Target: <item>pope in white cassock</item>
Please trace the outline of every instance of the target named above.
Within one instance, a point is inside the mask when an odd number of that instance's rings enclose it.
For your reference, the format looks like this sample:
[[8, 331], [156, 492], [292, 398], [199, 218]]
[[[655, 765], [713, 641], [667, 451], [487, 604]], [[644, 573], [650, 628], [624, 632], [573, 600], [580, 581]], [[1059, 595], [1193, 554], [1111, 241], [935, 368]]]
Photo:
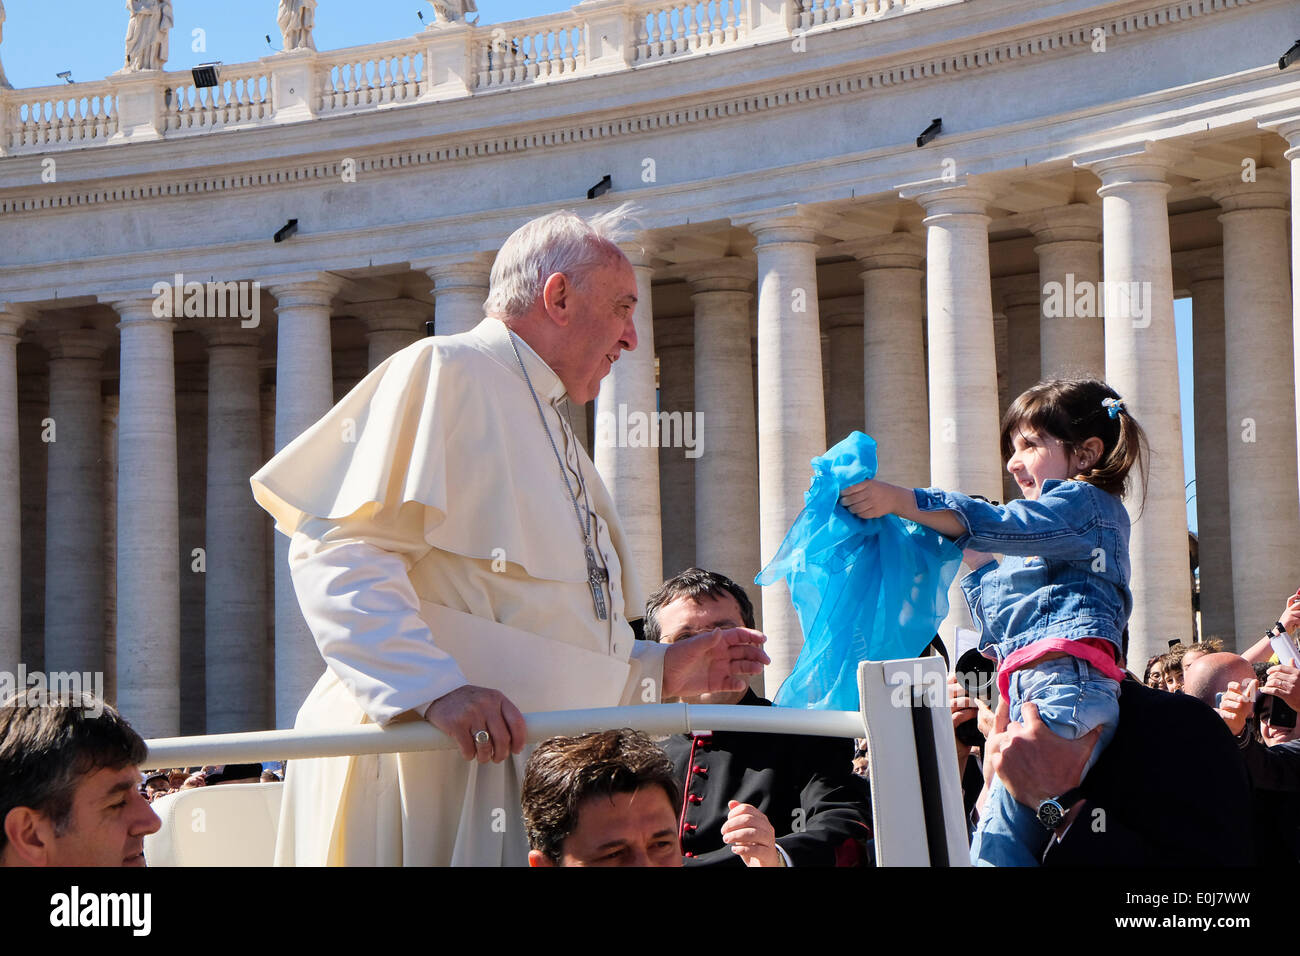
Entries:
[[526, 865], [527, 843], [519, 811], [525, 729], [521, 712], [642, 703], [741, 688], [768, 661], [759, 632], [736, 628], [666, 645], [634, 640], [628, 615], [639, 619], [645, 603], [612, 499], [567, 421], [566, 402], [590, 402], [621, 351], [635, 349], [636, 276], [617, 244], [621, 209], [587, 222], [564, 211], [529, 222], [510, 236], [494, 262], [485, 320], [466, 334], [425, 339], [390, 357], [252, 478], [254, 496], [291, 540], [289, 559], [298, 599], [328, 668], [299, 712], [296, 728], [319, 729], [424, 718], [456, 739], [461, 751], [301, 760], [289, 764], [276, 852], [277, 864]]

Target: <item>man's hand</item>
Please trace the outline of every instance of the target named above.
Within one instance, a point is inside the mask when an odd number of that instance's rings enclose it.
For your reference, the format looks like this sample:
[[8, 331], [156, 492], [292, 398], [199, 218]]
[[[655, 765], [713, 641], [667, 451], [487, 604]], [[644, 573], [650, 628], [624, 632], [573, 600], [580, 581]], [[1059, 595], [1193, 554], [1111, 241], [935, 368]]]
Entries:
[[1103, 729], [1099, 727], [1082, 737], [1072, 741], [1058, 736], [1041, 721], [1035, 704], [1027, 702], [1022, 705], [1023, 722], [1006, 723], [1006, 705], [1004, 700], [999, 707], [994, 734], [990, 737], [986, 765], [1000, 778], [1012, 797], [1025, 806], [1036, 809], [1044, 800], [1057, 797], [1081, 783], [1084, 768]]
[[1300, 628], [1300, 589], [1296, 594], [1288, 597], [1286, 608], [1278, 620], [1289, 634]]
[[862, 518], [875, 518], [890, 514], [903, 514], [915, 503], [911, 490], [873, 479], [869, 479], [844, 489], [840, 497], [840, 503], [855, 515]]
[[757, 630], [738, 627], [706, 632], [672, 643], [665, 652], [662, 697], [689, 698], [708, 693], [743, 691], [748, 685], [745, 676], [762, 673], [763, 666], [771, 662], [761, 645], [766, 641], [766, 636]]
[[[425, 720], [457, 741], [463, 757], [468, 760], [477, 759], [480, 763], [504, 761], [511, 753], [520, 754], [525, 744], [525, 723], [522, 715], [512, 702], [498, 691], [472, 685], [465, 685], [435, 700], [426, 711]], [[481, 731], [486, 731], [490, 739], [479, 744], [474, 738]]]
[[776, 847], [776, 837], [775, 830], [767, 816], [754, 806], [733, 800], [728, 802], [729, 810], [728, 817], [721, 830], [724, 843], [730, 845], [735, 853], [750, 867], [784, 867], [784, 861]]
[[1253, 678], [1241, 684], [1236, 681], [1229, 682], [1216, 711], [1223, 719], [1234, 736], [1240, 736], [1249, 717], [1253, 714], [1258, 682]]

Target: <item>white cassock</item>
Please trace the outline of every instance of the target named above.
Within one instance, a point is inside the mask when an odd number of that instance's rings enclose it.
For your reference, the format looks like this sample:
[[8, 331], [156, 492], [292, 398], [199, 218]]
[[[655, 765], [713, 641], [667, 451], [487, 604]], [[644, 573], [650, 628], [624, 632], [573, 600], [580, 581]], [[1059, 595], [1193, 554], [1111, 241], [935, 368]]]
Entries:
[[[598, 620], [588, 579], [583, 532], [504, 324], [490, 317], [465, 334], [424, 339], [392, 356], [251, 478], [254, 496], [291, 538], [289, 559], [298, 599], [328, 667], [297, 715], [296, 728], [316, 729], [413, 719], [437, 698], [467, 683], [498, 689], [525, 712], [658, 702], [665, 646], [634, 639], [624, 608], [639, 618], [645, 603], [628, 560], [630, 551], [608, 492], [563, 415], [565, 389], [558, 377], [521, 339], [515, 339], [581, 506], [580, 473], [591, 501], [594, 549], [607, 574], [608, 620]], [[456, 751], [301, 760], [289, 764], [276, 851], [278, 865], [523, 865], [528, 847], [517, 800], [526, 752], [501, 764], [469, 762]]]

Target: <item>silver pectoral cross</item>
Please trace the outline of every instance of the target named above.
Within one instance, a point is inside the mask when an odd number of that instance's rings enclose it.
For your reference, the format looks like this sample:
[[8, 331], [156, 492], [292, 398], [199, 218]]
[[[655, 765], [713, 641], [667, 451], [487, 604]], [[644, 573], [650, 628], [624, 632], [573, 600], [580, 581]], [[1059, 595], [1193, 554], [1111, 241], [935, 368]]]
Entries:
[[586, 551], [586, 556], [588, 571], [588, 582], [592, 592], [594, 608], [598, 619], [602, 621], [607, 620], [608, 615], [603, 588], [603, 584], [608, 578], [608, 572], [598, 564], [592, 549], [588, 544]]

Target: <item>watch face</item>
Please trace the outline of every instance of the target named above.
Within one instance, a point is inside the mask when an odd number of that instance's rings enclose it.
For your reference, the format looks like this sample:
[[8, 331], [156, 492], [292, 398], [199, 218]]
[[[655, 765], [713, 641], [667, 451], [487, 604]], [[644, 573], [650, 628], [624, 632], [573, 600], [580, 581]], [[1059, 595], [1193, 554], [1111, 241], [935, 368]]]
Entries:
[[1048, 800], [1040, 804], [1037, 813], [1040, 823], [1049, 830], [1054, 830], [1060, 823], [1064, 815], [1063, 808], [1054, 800]]

